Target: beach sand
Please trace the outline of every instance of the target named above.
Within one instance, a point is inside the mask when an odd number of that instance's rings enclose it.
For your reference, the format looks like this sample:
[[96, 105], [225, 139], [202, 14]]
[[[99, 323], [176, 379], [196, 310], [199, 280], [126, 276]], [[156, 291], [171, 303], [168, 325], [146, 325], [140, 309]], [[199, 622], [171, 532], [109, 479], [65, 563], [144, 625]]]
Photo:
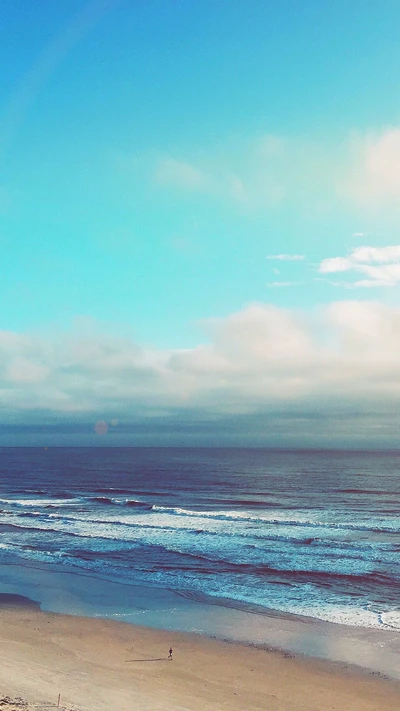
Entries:
[[[0, 608], [0, 707], [7, 711], [55, 708], [60, 693], [62, 709], [133, 711], [190, 711], [253, 711], [398, 711], [400, 707], [400, 683], [344, 666], [229, 642], [218, 641], [196, 634], [159, 631], [114, 621], [78, 617], [43, 612], [33, 606], [8, 605]], [[174, 648], [173, 661], [167, 660], [169, 646]]]

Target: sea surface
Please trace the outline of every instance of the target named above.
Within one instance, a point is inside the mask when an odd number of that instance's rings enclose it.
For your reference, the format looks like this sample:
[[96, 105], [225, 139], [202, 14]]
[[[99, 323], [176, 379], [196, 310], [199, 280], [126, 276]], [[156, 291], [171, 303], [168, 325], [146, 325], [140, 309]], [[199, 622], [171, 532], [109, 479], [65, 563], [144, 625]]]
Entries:
[[227, 606], [275, 610], [353, 626], [400, 631], [400, 452], [282, 451], [261, 449], [69, 448], [27, 449], [4, 448], [0, 450], [0, 564], [43, 565], [50, 564], [67, 571], [84, 572], [106, 580], [176, 591], [191, 600], [216, 601]]

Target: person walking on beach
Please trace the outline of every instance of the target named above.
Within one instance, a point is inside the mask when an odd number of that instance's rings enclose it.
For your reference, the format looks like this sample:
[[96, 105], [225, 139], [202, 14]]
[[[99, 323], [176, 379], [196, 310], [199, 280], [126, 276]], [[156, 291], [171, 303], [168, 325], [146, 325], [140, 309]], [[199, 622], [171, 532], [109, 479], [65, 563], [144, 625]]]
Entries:
[[168, 659], [172, 660], [173, 658], [173, 651], [172, 647], [170, 647], [169, 652], [169, 654]]

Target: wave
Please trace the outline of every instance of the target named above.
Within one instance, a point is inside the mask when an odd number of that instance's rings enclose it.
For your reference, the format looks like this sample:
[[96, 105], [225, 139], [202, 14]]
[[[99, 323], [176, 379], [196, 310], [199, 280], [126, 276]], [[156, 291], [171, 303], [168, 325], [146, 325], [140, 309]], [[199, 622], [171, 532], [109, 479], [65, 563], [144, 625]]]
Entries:
[[[385, 519], [377, 517], [371, 521], [355, 520], [318, 520], [307, 515], [293, 516], [289, 511], [286, 516], [282, 511], [271, 511], [258, 512], [230, 510], [197, 510], [171, 506], [163, 506], [132, 498], [118, 498], [111, 496], [96, 496], [88, 499], [76, 498], [40, 498], [35, 499], [9, 498], [0, 499], [0, 504], [8, 505], [22, 510], [35, 508], [42, 509], [52, 509], [74, 507], [85, 502], [107, 506], [125, 507], [145, 513], [156, 514], [184, 519], [197, 519], [193, 526], [198, 531], [206, 528], [200, 520], [221, 521], [230, 521], [239, 524], [250, 524], [254, 526], [261, 524], [264, 528], [259, 530], [265, 533], [265, 526], [272, 527], [296, 527], [322, 530], [361, 531], [376, 533], [398, 533], [400, 529], [400, 522], [398, 517], [387, 515]], [[316, 537], [311, 535], [307, 536], [310, 540]], [[99, 517], [98, 523], [105, 523]], [[116, 523], [115, 518], [108, 523]], [[128, 526], [130, 521], [125, 521]]]
[[14, 490], [13, 489], [12, 493], [26, 494], [43, 495], [48, 495], [48, 493], [46, 490], [40, 489], [20, 488], [18, 488]]
[[153, 505], [152, 510], [156, 512], [179, 516], [232, 521], [238, 521], [289, 526], [310, 527], [344, 530], [352, 530], [376, 532], [387, 532], [391, 533], [397, 531], [399, 522], [398, 519], [393, 519], [392, 525], [387, 525], [379, 523], [375, 525], [360, 522], [356, 523], [349, 521], [340, 522], [326, 521], [316, 521], [312, 519], [304, 519], [288, 517], [272, 517], [267, 514], [264, 516], [255, 516], [246, 512], [234, 511], [200, 511], [185, 509], [178, 507], [166, 507], [157, 505]]
[[0, 499], [0, 503], [5, 504], [21, 507], [52, 507], [65, 506], [69, 504], [74, 504], [82, 501], [78, 498], [47, 498], [45, 499]]
[[152, 509], [152, 505], [146, 502], [140, 501], [135, 499], [131, 499], [121, 500], [103, 496], [101, 497], [93, 497], [88, 500], [90, 501], [106, 505], [126, 506], [131, 507], [141, 508], [145, 509], [150, 510]]
[[192, 556], [203, 563], [202, 567], [194, 565], [189, 566], [169, 564], [157, 564], [154, 569], [163, 571], [182, 570], [186, 572], [194, 572], [198, 575], [209, 575], [216, 572], [219, 577], [223, 574], [232, 573], [261, 578], [267, 578], [268, 582], [271, 576], [278, 581], [285, 580], [291, 584], [298, 582], [317, 585], [324, 587], [343, 587], [343, 582], [355, 586], [368, 584], [379, 585], [387, 589], [393, 587], [397, 590], [399, 579], [386, 574], [374, 572], [362, 574], [358, 573], [340, 573], [321, 570], [297, 569], [288, 569], [259, 564], [236, 563], [218, 559], [208, 559], [208, 563], [214, 563], [212, 567], [203, 565], [206, 559], [201, 556]]
[[18, 488], [11, 493], [29, 496], [31, 495], [50, 498], [55, 499], [68, 499], [72, 497], [72, 493], [64, 491], [50, 491], [42, 489]]
[[132, 489], [120, 488], [109, 487], [105, 488], [99, 487], [95, 487], [92, 491], [96, 493], [103, 494], [108, 494], [112, 496], [120, 494], [133, 494]]
[[18, 531], [38, 533], [39, 532], [60, 534], [61, 533], [68, 535], [72, 535], [77, 536], [78, 534], [71, 533], [62, 531], [59, 529], [48, 527], [40, 527], [18, 524], [5, 523], [7, 524], [0, 524], [0, 529], [3, 533], [6, 532]]
[[[222, 503], [226, 503], [230, 506], [237, 506], [253, 508], [283, 508], [291, 510], [292, 509], [298, 509], [299, 506], [292, 505], [285, 503], [280, 504], [279, 502], [275, 501], [258, 500], [250, 499], [230, 499]], [[221, 501], [219, 500], [216, 502], [221, 506]]]
[[114, 503], [115, 503], [113, 499], [106, 497], [93, 497], [88, 500], [97, 503], [105, 504], [110, 505], [114, 505]]
[[[107, 515], [93, 516], [88, 513], [84, 515], [72, 513], [48, 513], [30, 510], [12, 511], [5, 511], [4, 514], [9, 516], [12, 523], [21, 523], [21, 527], [25, 527], [23, 521], [28, 518], [30, 527], [34, 518], [36, 529], [46, 531], [50, 525], [59, 527], [60, 533], [69, 532], [71, 526], [78, 531], [77, 535], [94, 539], [99, 538], [121, 540], [132, 540], [132, 536], [136, 537], [135, 530], [142, 538], [148, 534], [152, 536], [158, 532], [167, 532], [171, 535], [201, 536], [204, 540], [204, 545], [208, 545], [205, 541], [219, 540], [223, 542], [236, 540], [238, 546], [255, 549], [274, 543], [282, 547], [295, 546], [298, 551], [302, 546], [319, 551], [325, 551], [329, 555], [334, 555], [335, 551], [347, 558], [355, 552], [363, 557], [371, 554], [382, 556], [398, 551], [398, 543], [390, 540], [371, 541], [365, 540], [350, 540], [310, 534], [304, 526], [292, 527], [268, 526], [247, 528], [223, 526], [198, 528], [199, 521], [193, 518], [181, 525], [178, 518], [175, 525], [174, 519], [164, 520], [159, 517], [154, 518], [140, 507], [135, 515], [130, 517]], [[3, 522], [7, 523], [3, 515]], [[193, 525], [186, 524], [193, 521]]]
[[[233, 539], [234, 550], [230, 543], [227, 549], [224, 541], [216, 539], [212, 547], [208, 546], [208, 553], [202, 541], [200, 550], [193, 550], [193, 544], [188, 537], [173, 537], [177, 529], [157, 527], [129, 526], [117, 521], [118, 530], [114, 524], [93, 526], [90, 520], [70, 517], [64, 519], [50, 515], [47, 521], [35, 520], [25, 524], [19, 522], [2, 524], [0, 529], [6, 532], [12, 530], [38, 534], [60, 537], [58, 548], [64, 547], [62, 541], [64, 536], [95, 542], [90, 547], [97, 546], [96, 541], [109, 541], [109, 547], [104, 556], [112, 558], [115, 545], [128, 546], [127, 550], [132, 551], [142, 549], [161, 551], [166, 564], [160, 564], [160, 556], [155, 556], [160, 570], [169, 570], [183, 568], [189, 570], [187, 565], [168, 564], [171, 554], [184, 559], [190, 557], [204, 563], [200, 572], [206, 574], [211, 571], [206, 566], [212, 563], [214, 573], [238, 572], [247, 574], [268, 575], [275, 570], [285, 571], [285, 575], [304, 575], [308, 572], [312, 575], [329, 572], [334, 577], [340, 577], [345, 566], [356, 566], [355, 572], [348, 573], [352, 580], [357, 573], [356, 569], [365, 568], [365, 549], [358, 543], [351, 549], [347, 541], [344, 548], [339, 542], [324, 544], [323, 540], [315, 538], [304, 538], [294, 541], [284, 536], [278, 538], [285, 548], [267, 547]], [[377, 549], [373, 560], [379, 560], [381, 566], [385, 562], [392, 567], [393, 575], [398, 567], [393, 565], [391, 548]], [[239, 551], [243, 550], [242, 560], [237, 560], [237, 553], [232, 560], [232, 551]], [[276, 543], [277, 537], [273, 536], [266, 544]], [[245, 548], [252, 551], [250, 556], [245, 552]], [[293, 549], [293, 543], [297, 544], [296, 549], [298, 553]], [[367, 579], [363, 572], [360, 579]], [[310, 549], [315, 546], [316, 550], [311, 553]]]
[[[193, 572], [197, 575], [206, 576], [212, 574], [217, 574], [219, 578], [225, 574], [243, 575], [253, 577], [272, 579], [276, 582], [286, 582], [288, 585], [306, 581], [324, 587], [341, 586], [345, 583], [353, 585], [378, 584], [386, 588], [399, 586], [399, 579], [391, 575], [374, 571], [363, 573], [357, 572], [349, 573], [313, 568], [287, 568], [270, 565], [261, 562], [249, 563], [231, 561], [221, 557], [181, 550], [159, 544], [147, 545], [148, 549], [153, 548], [168, 554], [174, 553], [177, 558], [163, 561], [159, 560], [150, 563], [145, 561], [141, 564], [137, 562], [137, 568], [151, 569], [155, 572]], [[125, 562], [128, 550], [123, 549], [107, 552], [82, 549], [69, 552], [79, 558], [84, 554], [86, 560], [91, 559], [104, 558], [110, 562], [123, 556]]]
[[345, 489], [337, 489], [338, 493], [360, 494], [377, 495], [387, 495], [399, 493], [400, 492], [391, 492], [387, 490], [364, 489], [352, 488]]
[[146, 502], [135, 500], [131, 499], [133, 500], [127, 500], [125, 503], [126, 506], [131, 507], [146, 508], [144, 509], [150, 510], [152, 509], [152, 505]]
[[[353, 587], [378, 586], [386, 590], [398, 589], [399, 579], [391, 574], [376, 571], [366, 572], [343, 572], [315, 567], [283, 567], [258, 561], [253, 563], [229, 560], [220, 556], [188, 551], [160, 543], [148, 543], [144, 546], [140, 543], [132, 548], [129, 544], [125, 547], [120, 540], [120, 547], [106, 550], [82, 547], [55, 551], [58, 555], [63, 555], [76, 560], [102, 560], [111, 565], [118, 560], [127, 563], [131, 555], [135, 570], [144, 570], [162, 573], [194, 573], [199, 576], [217, 575], [219, 580], [228, 574], [247, 578], [250, 582], [253, 578], [264, 579], [270, 584], [276, 583], [288, 585], [303, 583], [318, 585], [323, 588], [342, 587], [344, 583]], [[138, 550], [156, 550], [166, 556], [164, 561], [159, 555], [155, 558], [151, 555], [140, 562], [136, 555]], [[32, 553], [41, 552], [45, 543], [35, 545], [30, 541], [29, 547], [22, 545], [20, 549], [30, 550]], [[64, 531], [65, 536], [84, 539], [89, 537], [72, 531]], [[35, 527], [21, 527], [17, 525], [9, 528], [16, 530], [21, 528], [26, 532], [36, 532]], [[60, 533], [55, 529], [49, 528], [45, 530], [50, 533]], [[171, 559], [171, 553], [176, 557]]]

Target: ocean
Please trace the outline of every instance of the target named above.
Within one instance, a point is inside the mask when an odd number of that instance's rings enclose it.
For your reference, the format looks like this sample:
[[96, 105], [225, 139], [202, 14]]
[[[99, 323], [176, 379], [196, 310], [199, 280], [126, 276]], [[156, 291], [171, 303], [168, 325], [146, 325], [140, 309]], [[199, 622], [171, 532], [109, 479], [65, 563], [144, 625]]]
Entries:
[[51, 567], [104, 580], [175, 591], [189, 600], [208, 601], [239, 609], [272, 610], [358, 627], [400, 630], [400, 452], [309, 451], [282, 451], [262, 449], [83, 448], [13, 449], [0, 449], [0, 564]]

